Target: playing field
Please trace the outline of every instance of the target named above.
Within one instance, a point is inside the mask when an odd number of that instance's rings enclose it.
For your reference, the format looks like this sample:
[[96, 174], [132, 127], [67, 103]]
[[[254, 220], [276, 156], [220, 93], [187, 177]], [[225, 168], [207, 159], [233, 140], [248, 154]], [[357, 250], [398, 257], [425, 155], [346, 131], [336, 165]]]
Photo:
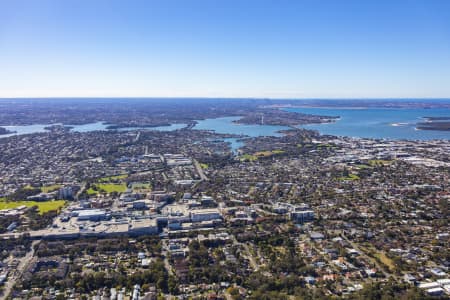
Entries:
[[45, 201], [40, 202], [34, 201], [21, 201], [7, 202], [3, 199], [0, 199], [0, 210], [3, 209], [9, 209], [18, 207], [24, 205], [28, 207], [30, 207], [37, 206], [40, 214], [42, 214], [46, 212], [59, 209], [65, 205], [65, 200]]
[[91, 195], [97, 194], [101, 192], [110, 193], [114, 192], [121, 193], [126, 191], [127, 187], [125, 183], [121, 184], [95, 184], [96, 190], [91, 187], [87, 191], [88, 194]]

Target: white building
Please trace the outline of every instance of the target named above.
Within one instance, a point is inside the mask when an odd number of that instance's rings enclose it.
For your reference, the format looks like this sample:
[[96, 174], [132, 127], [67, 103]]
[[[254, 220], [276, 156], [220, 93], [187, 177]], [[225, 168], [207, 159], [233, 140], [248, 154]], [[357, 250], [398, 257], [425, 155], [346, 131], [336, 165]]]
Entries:
[[136, 284], [134, 287], [133, 293], [132, 296], [132, 300], [139, 300], [140, 292], [140, 285]]
[[142, 219], [140, 220], [134, 220], [130, 223], [129, 232], [131, 234], [139, 235], [144, 234], [157, 234], [158, 232], [158, 228], [156, 219]]
[[76, 216], [78, 219], [78, 221], [95, 221], [104, 220], [108, 218], [108, 216], [105, 210], [97, 209], [90, 209], [86, 210], [73, 211], [71, 216]]
[[193, 222], [198, 222], [215, 220], [223, 218], [222, 217], [218, 209], [198, 209], [200, 210], [195, 210], [191, 211], [190, 215], [192, 223]]

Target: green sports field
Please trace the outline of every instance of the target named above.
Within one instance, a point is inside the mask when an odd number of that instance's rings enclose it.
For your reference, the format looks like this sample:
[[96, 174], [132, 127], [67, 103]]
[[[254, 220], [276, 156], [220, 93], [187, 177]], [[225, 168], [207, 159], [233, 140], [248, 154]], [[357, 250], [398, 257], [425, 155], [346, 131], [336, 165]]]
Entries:
[[54, 210], [57, 210], [64, 206], [66, 202], [64, 200], [46, 201], [39, 202], [35, 201], [12, 201], [8, 202], [4, 199], [0, 199], [0, 210], [3, 209], [9, 209], [18, 207], [24, 205], [28, 207], [30, 207], [37, 206], [40, 214], [46, 213], [46, 212]]

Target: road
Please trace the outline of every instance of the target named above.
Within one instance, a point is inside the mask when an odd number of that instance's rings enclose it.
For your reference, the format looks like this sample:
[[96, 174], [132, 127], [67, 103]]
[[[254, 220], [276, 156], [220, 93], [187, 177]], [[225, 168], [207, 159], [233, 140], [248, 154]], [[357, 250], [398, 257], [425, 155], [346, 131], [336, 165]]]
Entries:
[[10, 293], [13, 287], [16, 282], [22, 275], [25, 268], [31, 260], [34, 255], [34, 246], [38, 244], [41, 240], [37, 240], [32, 242], [31, 246], [31, 250], [27, 252], [25, 256], [21, 258], [19, 258], [19, 263], [16, 270], [12, 273], [9, 276], [7, 281], [4, 286], [3, 294], [1, 295], [0, 296], [0, 300], [6, 299], [6, 298]]
[[240, 244], [242, 245], [245, 250], [247, 254], [248, 255], [246, 255], [249, 260], [251, 266], [254, 270], [255, 272], [259, 270], [259, 266], [254, 257], [251, 253], [249, 248], [247, 244], [245, 243]]
[[255, 270], [253, 271], [258, 271], [259, 269], [259, 265], [251, 253], [249, 248], [247, 244], [245, 243], [238, 242], [235, 236], [232, 236], [233, 242], [236, 245], [242, 246], [245, 251], [245, 252], [244, 256], [249, 260], [250, 266]]
[[175, 275], [175, 273], [168, 259], [169, 254], [167, 240], [162, 240], [162, 249], [163, 247], [162, 253], [164, 258], [163, 262], [166, 269], [170, 276], [171, 275]]
[[82, 187], [81, 185], [80, 189], [76, 194], [74, 198], [75, 198], [77, 201], [79, 197], [86, 188], [86, 184], [87, 186], [86, 182], [83, 182]]
[[201, 179], [202, 180], [207, 181], [208, 179], [208, 178], [204, 173], [202, 168], [197, 160], [193, 159], [194, 165]]

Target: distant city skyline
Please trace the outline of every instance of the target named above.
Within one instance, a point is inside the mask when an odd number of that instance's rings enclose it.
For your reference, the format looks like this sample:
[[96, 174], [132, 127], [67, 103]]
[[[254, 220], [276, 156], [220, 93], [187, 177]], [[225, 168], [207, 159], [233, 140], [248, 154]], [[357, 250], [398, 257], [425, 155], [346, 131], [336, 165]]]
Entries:
[[386, 0], [374, 1], [233, 1], [99, 1], [49, 1], [0, 0], [0, 97], [169, 97], [310, 98], [450, 98], [450, 1], [390, 1]]

